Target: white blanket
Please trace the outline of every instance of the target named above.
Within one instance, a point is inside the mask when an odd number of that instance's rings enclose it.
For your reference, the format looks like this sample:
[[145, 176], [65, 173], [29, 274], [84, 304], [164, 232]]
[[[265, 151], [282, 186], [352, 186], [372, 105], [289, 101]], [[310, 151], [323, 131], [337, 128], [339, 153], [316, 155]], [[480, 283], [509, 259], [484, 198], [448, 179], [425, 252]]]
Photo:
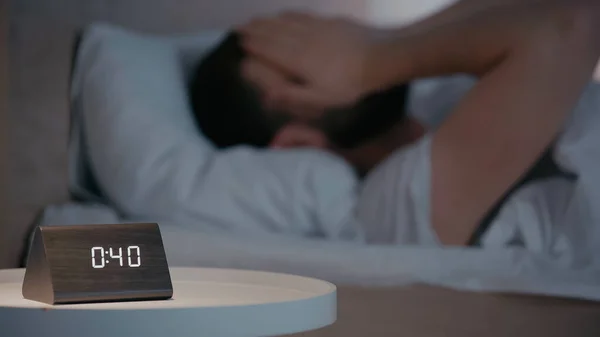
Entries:
[[[173, 223], [161, 222], [161, 230], [170, 266], [193, 266], [249, 269], [289, 273], [323, 279], [339, 285], [380, 286], [402, 286], [414, 283], [420, 283], [466, 291], [547, 295], [600, 301], [600, 271], [590, 269], [574, 270], [561, 266], [545, 256], [519, 248], [491, 248], [484, 250], [465, 248], [433, 248], [410, 246], [366, 246], [360, 244], [306, 240], [287, 236], [262, 234], [257, 236], [241, 235], [233, 233], [229, 235], [203, 232], [202, 226], [196, 227]], [[101, 206], [88, 206], [71, 204], [49, 207], [43, 217], [41, 224], [98, 224], [123, 222], [112, 209]], [[143, 221], [148, 219], [129, 219], [125, 222]]]
[[[400, 286], [412, 283], [422, 283], [461, 290], [489, 292], [537, 294], [589, 299], [600, 301], [600, 270], [597, 263], [599, 218], [595, 215], [593, 206], [600, 197], [592, 187], [598, 185], [594, 162], [600, 159], [594, 132], [587, 132], [598, 115], [593, 113], [597, 106], [588, 101], [590, 114], [574, 115], [557, 151], [557, 157], [565, 166], [582, 174], [577, 184], [547, 182], [533, 185], [516, 195], [487, 235], [486, 249], [401, 246], [367, 246], [356, 243], [341, 243], [307, 240], [281, 235], [260, 234], [255, 237], [209, 233], [200, 225], [160, 222], [170, 264], [174, 266], [198, 266], [253, 269], [291, 273], [321, 278], [342, 285], [383, 286]], [[83, 224], [152, 221], [157, 219], [132, 218], [122, 219], [114, 209], [100, 205], [68, 204], [47, 207], [41, 221], [41, 225], [60, 224]], [[506, 243], [518, 232], [528, 235], [528, 247], [507, 247]], [[564, 251], [550, 251], [549, 247], [562, 248]]]
[[[45, 212], [40, 225], [110, 223], [149, 221], [160, 222], [170, 265], [234, 267], [287, 272], [323, 278], [339, 284], [398, 285], [414, 282], [478, 291], [536, 293], [600, 300], [600, 208], [594, 206], [600, 202], [600, 143], [599, 120], [600, 92], [596, 84], [588, 88], [558, 144], [555, 155], [561, 166], [580, 176], [576, 183], [550, 181], [536, 183], [521, 190], [507, 203], [484, 239], [484, 249], [401, 246], [370, 246], [357, 239], [344, 242], [301, 238], [317, 230], [329, 238], [346, 239], [344, 221], [352, 207], [352, 193], [340, 179], [347, 179], [347, 172], [334, 161], [314, 153], [272, 154], [242, 149], [216, 154], [191, 125], [174, 50], [156, 41], [118, 32], [99, 30], [88, 43], [77, 67], [73, 97], [75, 109], [71, 147], [71, 187], [86, 203], [50, 206]], [[411, 112], [433, 127], [439, 123], [470, 84], [463, 81], [437, 79], [420, 82], [412, 93]]]

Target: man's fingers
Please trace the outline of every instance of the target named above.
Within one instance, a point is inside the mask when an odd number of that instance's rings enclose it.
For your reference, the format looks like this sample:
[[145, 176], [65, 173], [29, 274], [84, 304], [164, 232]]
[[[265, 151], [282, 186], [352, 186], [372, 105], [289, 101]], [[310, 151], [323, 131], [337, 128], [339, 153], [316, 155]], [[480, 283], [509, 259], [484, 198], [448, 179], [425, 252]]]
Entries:
[[255, 58], [263, 60], [268, 63], [273, 65], [285, 73], [289, 76], [301, 78], [303, 74], [302, 67], [303, 63], [301, 57], [300, 58], [301, 52], [294, 44], [290, 44], [284, 41], [279, 41], [257, 38], [251, 38], [251, 37], [243, 39], [243, 46], [245, 50]]
[[302, 120], [313, 120], [321, 117], [329, 103], [326, 95], [324, 95], [322, 90], [317, 90], [313, 88], [301, 85], [296, 85], [294, 84], [279, 88], [279, 94], [284, 106], [287, 106], [290, 113]]
[[274, 43], [280, 42], [282, 40], [290, 40], [285, 36], [290, 34], [287, 27], [281, 25], [283, 24], [277, 20], [269, 19], [254, 19], [249, 23], [239, 28], [238, 32], [242, 34], [245, 38], [258, 39]]
[[310, 111], [310, 102], [304, 102], [300, 96], [297, 100], [294, 96], [295, 92], [293, 88], [287, 89], [298, 85], [291, 82], [280, 72], [255, 59], [251, 58], [244, 61], [242, 65], [242, 74], [244, 78], [258, 88], [261, 96], [261, 101], [265, 108], [272, 110], [283, 110], [295, 115], [302, 115], [302, 112]]
[[242, 65], [242, 75], [244, 79], [257, 86], [260, 90], [263, 97], [263, 102], [267, 105], [271, 106], [277, 102], [272, 102], [273, 93], [280, 87], [286, 85], [286, 79], [282, 74], [253, 58], [247, 58]]
[[308, 35], [301, 24], [281, 18], [276, 18], [272, 19], [256, 19], [239, 29], [242, 34], [242, 44], [245, 50], [254, 56], [274, 65], [291, 76], [298, 77], [302, 70], [301, 56], [303, 53]]
[[262, 104], [269, 110], [281, 110], [293, 115], [299, 119], [309, 121], [320, 117], [325, 109], [330, 103], [326, 94], [321, 90], [297, 83], [292, 82], [279, 71], [254, 58], [248, 58], [242, 65], [243, 76], [246, 80], [255, 85], [260, 89], [261, 99]]

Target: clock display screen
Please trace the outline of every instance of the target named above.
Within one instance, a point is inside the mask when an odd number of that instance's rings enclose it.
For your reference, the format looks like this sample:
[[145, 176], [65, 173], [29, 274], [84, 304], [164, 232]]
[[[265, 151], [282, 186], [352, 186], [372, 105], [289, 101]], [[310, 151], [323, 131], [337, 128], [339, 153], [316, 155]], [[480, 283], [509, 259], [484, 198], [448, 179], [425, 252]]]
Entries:
[[64, 229], [51, 227], [44, 231], [46, 256], [54, 279], [54, 291], [59, 294], [63, 293], [68, 295], [74, 293], [91, 297], [119, 293], [141, 293], [171, 288], [169, 270], [159, 229], [157, 224], [129, 224], [125, 225], [98, 225], [70, 226]]
[[129, 246], [125, 248], [126, 256], [123, 255], [124, 251], [123, 247], [115, 248], [111, 247], [107, 249], [101, 246], [91, 248], [91, 264], [94, 269], [104, 269], [112, 261], [118, 263], [119, 267], [139, 268], [142, 264], [142, 256], [140, 246]]

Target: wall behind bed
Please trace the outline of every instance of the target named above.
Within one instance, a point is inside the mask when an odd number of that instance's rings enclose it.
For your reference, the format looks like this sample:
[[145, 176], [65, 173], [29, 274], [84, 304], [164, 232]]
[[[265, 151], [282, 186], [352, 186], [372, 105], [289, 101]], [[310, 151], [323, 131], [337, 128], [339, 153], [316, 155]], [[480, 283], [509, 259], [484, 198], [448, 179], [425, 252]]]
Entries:
[[[5, 218], [7, 211], [6, 209], [7, 191], [1, 187], [6, 186], [7, 176], [6, 172], [7, 158], [7, 141], [6, 143], [8, 125], [7, 127], [8, 102], [7, 104], [8, 96], [8, 74], [8, 60], [7, 39], [8, 35], [7, 10], [7, 1], [0, 1], [0, 238], [5, 237], [2, 224], [6, 223]], [[0, 239], [0, 256], [6, 255], [5, 248], [2, 244], [2, 239]]]
[[226, 28], [260, 14], [271, 13], [290, 8], [309, 9], [319, 12], [345, 14], [361, 18], [366, 14], [364, 0], [137, 0], [10, 0], [1, 2], [3, 7], [8, 3], [9, 9], [8, 20], [0, 20], [0, 24], [10, 25], [9, 50], [9, 75], [10, 97], [6, 124], [0, 118], [0, 127], [8, 126], [7, 132], [0, 131], [0, 137], [6, 137], [8, 146], [6, 154], [0, 153], [0, 158], [9, 160], [3, 166], [7, 171], [0, 187], [0, 195], [7, 196], [7, 201], [0, 203], [4, 211], [0, 211], [0, 268], [17, 266], [25, 243], [26, 235], [37, 214], [45, 204], [65, 202], [68, 198], [67, 180], [68, 80], [71, 46], [75, 32], [81, 27], [94, 21], [111, 22], [142, 31], [156, 33], [181, 33], [198, 31], [204, 29]]

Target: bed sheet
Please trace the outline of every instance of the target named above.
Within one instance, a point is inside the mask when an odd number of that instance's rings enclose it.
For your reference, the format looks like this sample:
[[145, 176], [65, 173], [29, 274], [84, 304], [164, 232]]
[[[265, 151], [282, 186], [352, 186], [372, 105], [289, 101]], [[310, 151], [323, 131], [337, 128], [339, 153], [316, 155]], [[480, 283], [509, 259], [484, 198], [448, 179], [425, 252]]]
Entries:
[[[532, 294], [600, 301], [600, 272], [588, 269], [574, 270], [549, 261], [545, 256], [518, 248], [445, 248], [406, 246], [378, 246], [297, 238], [275, 234], [221, 233], [204, 230], [202, 224], [180, 224], [157, 221], [160, 225], [170, 266], [234, 268], [280, 272], [319, 278], [341, 285], [375, 287], [404, 286], [417, 283], [466, 291], [499, 293]], [[40, 218], [40, 225], [49, 226], [56, 224], [95, 224], [151, 221], [151, 219], [121, 219], [115, 211], [102, 205], [73, 204], [49, 206]]]

